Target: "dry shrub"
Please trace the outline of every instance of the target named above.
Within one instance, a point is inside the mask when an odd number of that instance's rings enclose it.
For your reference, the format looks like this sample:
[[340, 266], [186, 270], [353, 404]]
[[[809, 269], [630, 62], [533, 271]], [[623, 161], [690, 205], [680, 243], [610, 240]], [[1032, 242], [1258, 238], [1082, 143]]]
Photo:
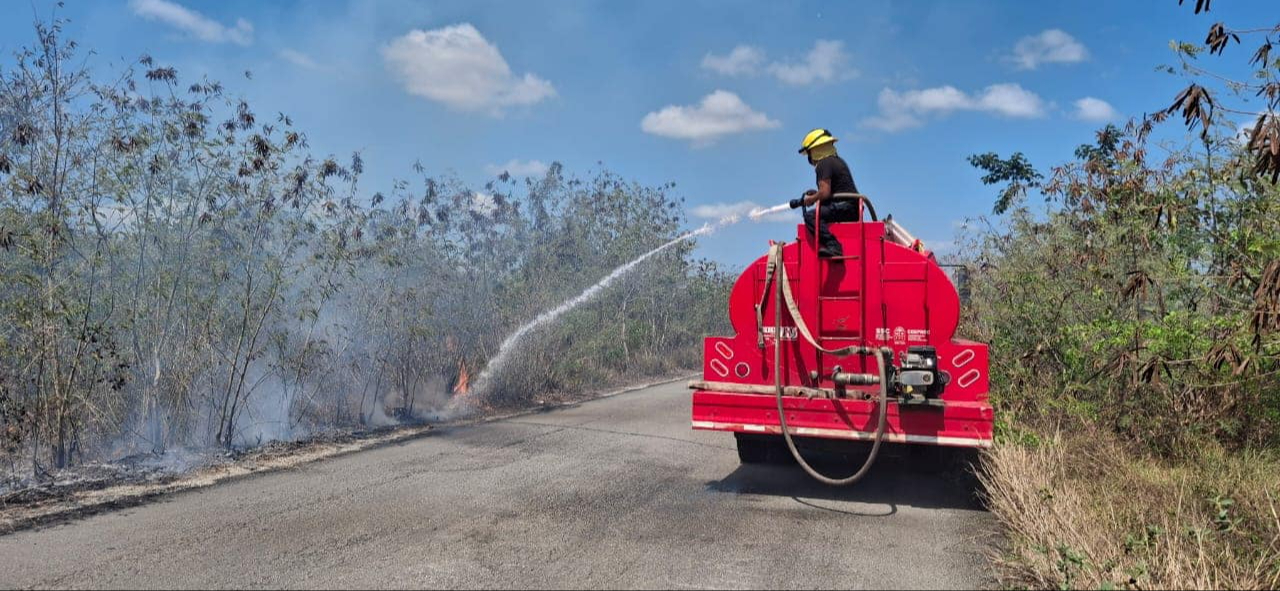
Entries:
[[1225, 453], [1217, 447], [1204, 448], [1196, 459], [1175, 464], [1140, 453], [1104, 431], [1059, 435], [1037, 446], [1001, 444], [984, 456], [982, 476], [991, 510], [1008, 532], [1008, 544], [994, 560], [1003, 585], [1016, 588], [1239, 589], [1272, 589], [1280, 587], [1280, 459], [1267, 454]]

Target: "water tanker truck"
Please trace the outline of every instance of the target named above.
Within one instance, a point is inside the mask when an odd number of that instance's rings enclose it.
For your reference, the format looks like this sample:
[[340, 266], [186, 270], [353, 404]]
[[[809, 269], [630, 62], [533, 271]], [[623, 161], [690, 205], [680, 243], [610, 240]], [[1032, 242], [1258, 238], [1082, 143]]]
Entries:
[[[988, 346], [955, 337], [962, 304], [954, 283], [934, 256], [892, 219], [878, 220], [870, 201], [860, 194], [834, 195], [859, 201], [860, 221], [828, 225], [844, 248], [841, 257], [819, 257], [817, 236], [798, 224], [796, 242], [770, 244], [769, 253], [750, 264], [735, 283], [729, 299], [729, 316], [736, 335], [705, 338], [702, 379], [692, 381], [692, 428], [734, 433], [741, 462], [761, 462], [784, 447], [814, 477], [829, 484], [850, 484], [866, 474], [883, 442], [930, 446], [982, 448], [992, 445], [993, 411], [988, 401]], [[803, 455], [804, 442], [861, 441], [872, 446], [861, 468], [851, 476], [834, 479], [811, 466]]]

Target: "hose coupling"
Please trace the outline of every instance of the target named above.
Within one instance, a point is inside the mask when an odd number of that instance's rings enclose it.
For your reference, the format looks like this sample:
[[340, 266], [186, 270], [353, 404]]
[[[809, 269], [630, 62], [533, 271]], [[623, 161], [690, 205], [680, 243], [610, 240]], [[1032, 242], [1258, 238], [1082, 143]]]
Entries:
[[837, 384], [844, 385], [859, 386], [878, 385], [880, 382], [879, 376], [874, 374], [864, 373], [835, 372], [832, 376], [832, 381]]

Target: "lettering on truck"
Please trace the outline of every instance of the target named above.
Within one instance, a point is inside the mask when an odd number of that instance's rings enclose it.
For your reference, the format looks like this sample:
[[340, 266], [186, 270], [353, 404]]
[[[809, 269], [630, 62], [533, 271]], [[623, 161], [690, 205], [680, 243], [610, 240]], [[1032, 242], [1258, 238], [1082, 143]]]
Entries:
[[[798, 337], [798, 328], [794, 326], [783, 326], [781, 332], [781, 340], [788, 341], [795, 341]], [[773, 338], [775, 334], [775, 327], [769, 326], [762, 328], [766, 338]]]
[[908, 329], [900, 326], [892, 329], [885, 327], [877, 328], [875, 334], [875, 338], [882, 342], [892, 342], [898, 345], [903, 345], [909, 343], [927, 343], [930, 335], [930, 329]]

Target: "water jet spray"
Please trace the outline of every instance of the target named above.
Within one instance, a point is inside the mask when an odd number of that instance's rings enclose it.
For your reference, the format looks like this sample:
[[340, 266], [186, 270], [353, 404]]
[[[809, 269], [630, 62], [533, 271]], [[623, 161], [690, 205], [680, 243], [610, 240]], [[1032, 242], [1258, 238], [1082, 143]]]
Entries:
[[[525, 323], [504, 339], [497, 352], [476, 379], [473, 387], [466, 393], [452, 398], [445, 410], [436, 416], [441, 417], [469, 413], [476, 402], [489, 395], [490, 384], [494, 376], [502, 371], [514, 350], [527, 335], [536, 329], [552, 322], [565, 313], [592, 299], [611, 284], [634, 269], [644, 261], [684, 241], [713, 233], [724, 227], [741, 222], [741, 214], [730, 214], [713, 223], [707, 223], [697, 229], [685, 233], [659, 246], [616, 268], [601, 280], [571, 299]], [[771, 208], [754, 210], [747, 215], [753, 220], [759, 220], [761, 215], [783, 210], [787, 205], [783, 204]]]

